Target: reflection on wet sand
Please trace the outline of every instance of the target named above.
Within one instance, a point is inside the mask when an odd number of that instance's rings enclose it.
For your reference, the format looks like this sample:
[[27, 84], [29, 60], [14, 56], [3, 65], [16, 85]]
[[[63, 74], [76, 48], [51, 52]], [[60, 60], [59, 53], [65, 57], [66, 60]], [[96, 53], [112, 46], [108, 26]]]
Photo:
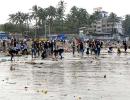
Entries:
[[94, 55], [90, 56], [86, 56], [83, 58], [78, 57], [74, 57], [68, 53], [64, 54], [65, 58], [62, 60], [56, 61], [48, 60], [44, 60], [38, 59], [30, 60], [31, 58], [30, 56], [26, 57], [21, 57], [17, 58], [19, 59], [18, 61], [16, 56], [15, 61], [12, 62], [8, 61], [9, 57], [1, 58], [5, 60], [1, 60], [0, 65], [0, 100], [129, 100], [130, 98], [130, 77], [129, 79], [130, 73], [130, 65], [129, 61], [130, 59], [130, 55], [128, 54], [123, 54], [119, 55], [115, 54], [108, 55], [107, 53], [103, 53], [100, 57], [95, 57]]

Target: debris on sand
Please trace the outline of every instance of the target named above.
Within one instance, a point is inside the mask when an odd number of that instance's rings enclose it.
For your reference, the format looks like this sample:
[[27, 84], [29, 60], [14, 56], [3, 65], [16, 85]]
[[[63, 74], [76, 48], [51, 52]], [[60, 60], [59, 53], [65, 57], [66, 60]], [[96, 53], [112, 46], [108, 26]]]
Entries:
[[77, 97], [77, 99], [75, 100], [81, 100], [81, 97]]
[[37, 90], [38, 93], [41, 91]]
[[41, 62], [40, 64], [45, 64]]
[[44, 94], [47, 94], [49, 92], [46, 90], [45, 89]]
[[64, 94], [64, 96], [67, 96], [67, 94]]
[[106, 75], [104, 75], [104, 78], [106, 78]]
[[78, 97], [78, 100], [81, 100], [81, 97]]
[[11, 71], [15, 70], [15, 69], [12, 65], [10, 68]]
[[43, 68], [40, 66], [32, 66], [38, 68]]
[[47, 94], [49, 92], [46, 90], [38, 90], [35, 92], [40, 93]]
[[16, 84], [16, 82], [5, 82], [8, 84]]
[[25, 63], [34, 65], [38, 63], [35, 62], [25, 62]]
[[28, 87], [26, 86], [24, 88], [26, 92], [28, 89]]
[[40, 91], [45, 94], [47, 94], [47, 92], [49, 91], [45, 90]]
[[23, 88], [27, 89], [29, 87], [26, 86]]
[[90, 61], [90, 63], [93, 63], [93, 61]]

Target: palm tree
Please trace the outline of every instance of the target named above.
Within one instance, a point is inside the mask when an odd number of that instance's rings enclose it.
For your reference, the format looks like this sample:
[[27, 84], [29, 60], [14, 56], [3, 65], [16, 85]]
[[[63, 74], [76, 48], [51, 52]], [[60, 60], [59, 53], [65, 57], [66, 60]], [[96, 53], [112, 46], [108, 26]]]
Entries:
[[23, 15], [23, 19], [27, 33], [29, 33], [29, 22], [31, 22], [31, 17], [30, 19], [29, 13], [24, 13]]
[[16, 21], [16, 19], [15, 17], [17, 16], [14, 14], [10, 14], [9, 17], [9, 22], [13, 23], [14, 25]]
[[[39, 22], [38, 23], [41, 28], [44, 29], [41, 27], [45, 26], [44, 30], [45, 32], [45, 37], [46, 35], [46, 25], [47, 13], [46, 9], [40, 8], [40, 6], [38, 12]], [[43, 31], [43, 33], [44, 33], [44, 32]]]
[[31, 10], [32, 10], [32, 13], [30, 17], [32, 18], [30, 19], [34, 19], [36, 21], [35, 24], [35, 39], [37, 36], [37, 30], [39, 18], [38, 17], [38, 6], [36, 5], [34, 5]]
[[61, 23], [62, 31], [63, 32], [64, 17], [65, 7], [65, 2], [61, 0], [58, 4], [57, 12], [57, 16]]
[[24, 30], [23, 26], [24, 22], [26, 22], [28, 14], [18, 11], [18, 12], [14, 14], [10, 14], [9, 17], [10, 15], [9, 21], [13, 23], [14, 25], [15, 23], [17, 27], [18, 25], [18, 27], [21, 33], [22, 31], [22, 34]]
[[56, 8], [52, 6], [51, 6], [47, 8], [46, 7], [48, 22], [49, 20], [49, 35], [50, 35], [52, 27], [54, 26], [52, 25], [55, 17], [56, 17]]

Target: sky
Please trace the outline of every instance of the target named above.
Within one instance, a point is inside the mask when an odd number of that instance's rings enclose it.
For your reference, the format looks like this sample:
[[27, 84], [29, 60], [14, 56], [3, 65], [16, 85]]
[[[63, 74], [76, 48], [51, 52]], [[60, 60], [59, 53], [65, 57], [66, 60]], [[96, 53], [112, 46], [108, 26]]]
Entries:
[[[126, 15], [126, 14], [130, 14], [130, 0], [65, 0], [63, 1], [67, 4], [65, 5], [66, 7], [66, 12], [67, 14], [72, 6], [76, 6], [81, 8], [85, 8], [89, 14], [92, 14], [93, 12], [93, 8], [102, 7], [102, 10], [109, 12], [109, 13], [112, 12], [116, 13], [118, 16], [122, 16], [122, 17]], [[4, 24], [4, 23], [8, 22], [9, 14], [13, 14], [19, 11], [26, 13], [26, 12], [30, 12], [33, 5], [37, 5], [43, 8], [45, 8], [51, 5], [55, 7], [59, 4], [57, 3], [61, 0], [0, 0], [0, 24]]]

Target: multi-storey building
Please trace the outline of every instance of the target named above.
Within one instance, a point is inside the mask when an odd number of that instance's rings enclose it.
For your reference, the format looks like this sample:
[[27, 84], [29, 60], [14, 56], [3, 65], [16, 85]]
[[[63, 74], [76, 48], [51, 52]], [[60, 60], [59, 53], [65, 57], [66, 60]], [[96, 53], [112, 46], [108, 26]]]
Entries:
[[100, 33], [98, 34], [113, 33], [111, 32], [116, 33], [123, 34], [122, 29], [122, 22], [121, 18], [117, 18], [120, 20], [118, 22], [114, 22], [114, 23], [109, 21], [108, 17], [108, 13], [104, 11], [99, 12], [101, 13], [102, 18], [98, 20], [94, 23], [90, 26], [92, 27], [88, 27], [87, 29], [89, 33], [98, 33], [96, 34]]
[[107, 37], [109, 33], [109, 36], [111, 36], [115, 35], [116, 36], [120, 34], [122, 35], [123, 33], [122, 23], [122, 19], [121, 18], [117, 18], [120, 20], [118, 22], [114, 22], [114, 23], [109, 21], [108, 14], [108, 12], [102, 11], [100, 11], [101, 17], [102, 15], [101, 19], [97, 20], [96, 22], [91, 24], [91, 26], [83, 27], [79, 28], [79, 32], [82, 32], [84, 34], [88, 34], [92, 35], [95, 34], [100, 35], [98, 34], [105, 36], [106, 35]]

